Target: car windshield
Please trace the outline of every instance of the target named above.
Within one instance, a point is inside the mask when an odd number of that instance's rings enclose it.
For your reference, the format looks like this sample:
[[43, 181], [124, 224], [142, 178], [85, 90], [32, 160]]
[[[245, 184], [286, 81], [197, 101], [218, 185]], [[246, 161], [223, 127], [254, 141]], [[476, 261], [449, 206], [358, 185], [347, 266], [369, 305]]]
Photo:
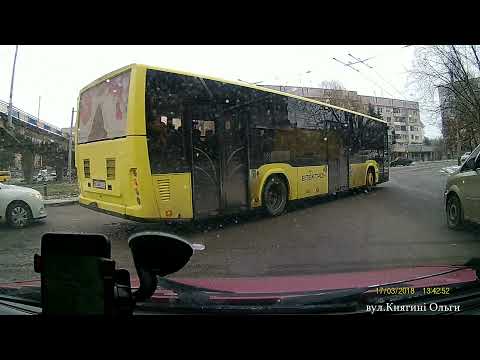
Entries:
[[[426, 289], [473, 281], [475, 274], [455, 270], [480, 255], [480, 163], [475, 161], [480, 151], [480, 112], [476, 95], [480, 90], [479, 46], [475, 45], [240, 46], [56, 46], [0, 45], [0, 75], [5, 80], [0, 90], [0, 296], [13, 287], [39, 287], [41, 275], [34, 267], [34, 254], [41, 254], [42, 236], [47, 233], [103, 234], [111, 243], [109, 257], [117, 268], [127, 269], [134, 288], [139, 286], [139, 271], [128, 238], [144, 232], [160, 232], [177, 236], [197, 247], [184, 266], [160, 275], [156, 300], [184, 294], [185, 303], [206, 305], [232, 297], [252, 303], [274, 295], [291, 296], [289, 302], [309, 306], [304, 293], [319, 301], [319, 293], [349, 290], [347, 296], [373, 292], [382, 283], [385, 289], [403, 288], [423, 294]], [[339, 301], [331, 294], [320, 302]]]

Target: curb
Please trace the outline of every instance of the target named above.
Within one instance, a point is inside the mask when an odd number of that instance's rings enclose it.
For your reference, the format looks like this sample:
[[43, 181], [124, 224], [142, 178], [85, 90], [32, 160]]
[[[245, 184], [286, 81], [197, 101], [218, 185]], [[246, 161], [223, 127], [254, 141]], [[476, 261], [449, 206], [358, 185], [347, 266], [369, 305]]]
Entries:
[[[70, 205], [78, 203], [78, 199], [74, 199], [70, 200], [59, 201], [51, 200], [45, 200], [44, 202], [44, 206], [47, 207], [54, 207], [61, 206]], [[52, 202], [49, 202], [50, 201]]]

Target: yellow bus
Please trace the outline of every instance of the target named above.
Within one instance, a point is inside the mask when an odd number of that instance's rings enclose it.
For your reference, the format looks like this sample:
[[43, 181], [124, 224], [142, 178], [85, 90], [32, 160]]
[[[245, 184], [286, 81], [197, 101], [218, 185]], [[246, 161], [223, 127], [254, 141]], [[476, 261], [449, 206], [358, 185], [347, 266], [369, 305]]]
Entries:
[[11, 179], [11, 175], [10, 171], [4, 171], [0, 170], [0, 182], [6, 182], [10, 180]]
[[359, 187], [372, 187], [389, 179], [387, 123], [380, 119], [317, 101], [253, 85], [151, 66], [132, 64], [100, 78], [79, 91], [75, 155], [80, 189], [80, 204], [91, 209], [139, 221], [190, 220], [262, 208], [273, 216], [282, 214], [290, 201], [335, 193]]

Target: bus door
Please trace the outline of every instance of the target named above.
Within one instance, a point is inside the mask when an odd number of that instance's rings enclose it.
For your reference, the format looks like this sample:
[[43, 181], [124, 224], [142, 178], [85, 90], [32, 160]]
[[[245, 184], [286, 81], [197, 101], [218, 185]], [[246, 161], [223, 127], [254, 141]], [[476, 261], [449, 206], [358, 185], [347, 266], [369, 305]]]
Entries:
[[197, 217], [201, 217], [239, 209], [248, 208], [248, 185], [247, 140], [245, 122], [241, 120], [239, 113], [224, 113], [217, 118], [210, 120], [192, 120], [192, 161], [194, 213]]
[[221, 170], [222, 190], [222, 209], [228, 210], [248, 209], [248, 166], [246, 117], [245, 119], [242, 112], [224, 112], [221, 119], [222, 135], [221, 139], [222, 157]]
[[218, 119], [200, 120], [193, 119], [191, 131], [192, 133], [192, 158], [193, 204], [194, 212], [197, 217], [202, 217], [218, 214], [221, 207], [220, 204], [221, 185], [220, 176], [220, 162], [218, 138]]
[[347, 190], [349, 186], [349, 173], [348, 150], [346, 135], [346, 129], [343, 128], [340, 123], [333, 122], [329, 122], [327, 130], [328, 158], [328, 192], [331, 193]]

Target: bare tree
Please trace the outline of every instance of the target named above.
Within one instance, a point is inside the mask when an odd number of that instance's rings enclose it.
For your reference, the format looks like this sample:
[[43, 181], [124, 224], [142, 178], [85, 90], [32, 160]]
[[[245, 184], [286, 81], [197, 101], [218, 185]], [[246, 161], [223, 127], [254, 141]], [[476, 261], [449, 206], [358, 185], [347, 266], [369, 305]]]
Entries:
[[325, 80], [320, 83], [320, 87], [324, 90], [324, 95], [321, 101], [327, 102], [334, 105], [351, 110], [361, 112], [365, 110], [361, 102], [359, 97], [353, 92], [347, 91], [341, 82], [337, 80]]
[[337, 90], [345, 90], [345, 88], [341, 82], [337, 80], [325, 80], [320, 83], [320, 87], [324, 89]]
[[480, 73], [479, 48], [475, 45], [463, 46], [451, 45], [417, 47], [413, 68], [410, 72], [414, 85], [422, 95], [424, 108], [436, 115], [441, 115], [442, 123], [435, 124], [440, 127], [445, 141], [446, 148], [460, 156], [461, 148], [471, 148], [480, 143]]

